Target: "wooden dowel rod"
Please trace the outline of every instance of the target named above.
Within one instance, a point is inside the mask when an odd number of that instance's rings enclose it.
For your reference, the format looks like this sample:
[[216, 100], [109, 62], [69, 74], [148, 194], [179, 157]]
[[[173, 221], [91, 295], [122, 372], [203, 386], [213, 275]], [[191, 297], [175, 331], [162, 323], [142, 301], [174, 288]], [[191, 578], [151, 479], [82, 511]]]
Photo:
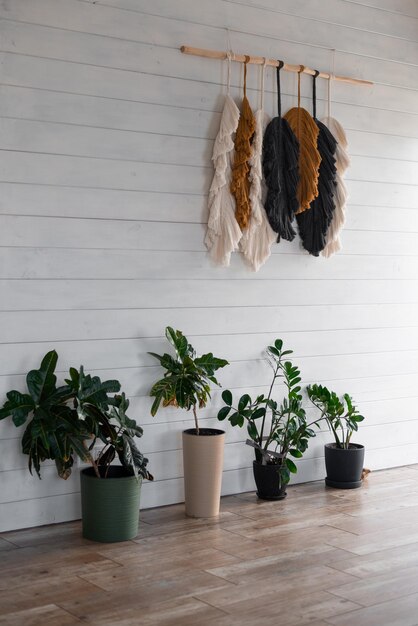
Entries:
[[[182, 45], [180, 49], [182, 53], [197, 56], [223, 60], [227, 59], [227, 53], [223, 51], [209, 50]], [[320, 72], [317, 77], [327, 79], [332, 78], [333, 80], [351, 84], [364, 85], [373, 85], [373, 82], [366, 80], [337, 75], [332, 75], [326, 72]], [[258, 56], [249, 56], [248, 64], [264, 65], [264, 57]], [[298, 73], [300, 70], [300, 65], [284, 64], [282, 70]], [[242, 54], [231, 53], [231, 60], [242, 63], [245, 62], [246, 56]], [[279, 62], [275, 59], [266, 59], [266, 65], [277, 67]], [[315, 75], [315, 70], [304, 66], [303, 73], [311, 75]]]

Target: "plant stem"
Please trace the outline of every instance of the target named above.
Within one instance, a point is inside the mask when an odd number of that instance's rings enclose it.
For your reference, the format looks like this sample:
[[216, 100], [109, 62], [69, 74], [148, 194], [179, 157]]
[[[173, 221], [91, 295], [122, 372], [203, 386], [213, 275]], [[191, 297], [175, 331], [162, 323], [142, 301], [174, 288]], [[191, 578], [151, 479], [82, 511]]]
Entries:
[[200, 434], [199, 429], [198, 421], [197, 416], [196, 406], [194, 403], [193, 407], [193, 411], [195, 422], [195, 423], [197, 434], [198, 435]]
[[98, 467], [93, 457], [90, 453], [85, 442], [85, 440], [83, 440], [82, 444], [86, 452], [86, 460], [88, 459], [93, 467], [95, 473], [97, 478], [101, 478], [100, 473], [98, 469]]
[[[279, 365], [277, 365], [269, 391], [269, 392], [266, 403], [266, 409], [265, 413], [263, 417], [260, 435], [259, 444], [261, 448], [262, 446], [263, 438], [265, 422], [266, 415], [268, 402], [270, 399], [275, 381], [277, 377], [277, 373], [279, 369]], [[265, 447], [265, 448], [266, 449], [267, 449], [268, 441]]]

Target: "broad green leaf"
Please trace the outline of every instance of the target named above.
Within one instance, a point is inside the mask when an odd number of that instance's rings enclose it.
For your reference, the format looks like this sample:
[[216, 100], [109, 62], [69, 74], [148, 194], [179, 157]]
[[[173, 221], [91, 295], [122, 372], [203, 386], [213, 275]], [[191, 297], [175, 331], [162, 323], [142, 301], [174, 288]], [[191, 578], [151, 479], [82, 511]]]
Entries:
[[222, 398], [226, 405], [231, 406], [233, 401], [233, 399], [232, 394], [230, 390], [224, 390], [222, 393]]
[[153, 480], [153, 478], [146, 468], [148, 461], [138, 449], [133, 439], [124, 434], [122, 437], [122, 450], [118, 453], [122, 464], [133, 472], [138, 480], [140, 476], [149, 480]]
[[287, 458], [286, 459], [286, 465], [288, 469], [291, 473], [296, 474], [297, 472], [297, 468], [295, 464], [291, 459]]
[[226, 360], [215, 357], [212, 353], [209, 353], [195, 359], [194, 361], [197, 366], [204, 369], [208, 374], [212, 375], [216, 370], [224, 367], [229, 364]]
[[265, 416], [266, 412], [266, 410], [264, 407], [260, 407], [253, 412], [251, 416], [252, 420], [255, 420]]
[[249, 395], [248, 394], [244, 394], [240, 399], [238, 405], [238, 411], [241, 412], [246, 408], [249, 403], [251, 403], [251, 399]]
[[229, 420], [232, 426], [238, 426], [242, 427], [244, 423], [244, 419], [242, 415], [240, 415], [237, 411], [230, 416]]
[[247, 430], [250, 437], [252, 439], [256, 442], [259, 438], [259, 436], [257, 428], [255, 424], [251, 421], [249, 421], [247, 425]]
[[102, 382], [98, 376], [92, 377], [88, 375], [85, 379], [83, 386], [80, 390], [78, 396], [80, 403], [87, 403], [108, 406], [108, 393], [116, 393], [120, 391], [120, 383], [116, 380], [108, 380]]
[[31, 396], [27, 394], [23, 394], [16, 390], [12, 390], [6, 394], [7, 400], [0, 410], [0, 420], [7, 418], [5, 417], [11, 416], [14, 424], [18, 427], [25, 423], [28, 416], [35, 408], [35, 404]]
[[157, 353], [152, 352], [148, 352], [148, 354], [152, 356], [158, 360], [160, 362], [161, 366], [168, 370], [174, 369], [174, 368], [178, 367], [178, 364], [172, 356], [166, 353], [162, 355], [158, 355]]
[[218, 420], [223, 421], [227, 417], [231, 410], [231, 408], [230, 406], [226, 406], [222, 408], [219, 411], [217, 416]]
[[35, 403], [39, 403], [55, 390], [56, 378], [54, 374], [58, 358], [57, 352], [54, 350], [47, 353], [42, 360], [39, 370], [32, 370], [27, 374], [26, 381], [29, 392]]

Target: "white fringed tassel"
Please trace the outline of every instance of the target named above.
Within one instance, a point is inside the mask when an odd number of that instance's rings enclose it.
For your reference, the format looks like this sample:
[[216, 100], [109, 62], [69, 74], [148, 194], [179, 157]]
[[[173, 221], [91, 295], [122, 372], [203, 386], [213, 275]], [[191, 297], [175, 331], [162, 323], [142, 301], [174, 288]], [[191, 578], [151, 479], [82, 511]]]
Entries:
[[262, 149], [264, 125], [264, 111], [261, 109], [255, 113], [256, 125], [253, 143], [253, 150], [250, 162], [250, 173], [249, 177], [251, 184], [250, 192], [251, 214], [250, 222], [248, 228], [244, 231], [240, 244], [241, 249], [246, 260], [254, 271], [258, 271], [263, 264], [267, 261], [271, 253], [271, 246], [277, 239], [277, 235], [272, 229], [268, 221], [262, 200], [263, 193], [262, 186]]
[[347, 150], [348, 144], [344, 129], [338, 121], [330, 115], [331, 101], [331, 77], [328, 84], [328, 116], [322, 121], [328, 128], [338, 143], [335, 155], [337, 172], [334, 196], [335, 209], [331, 223], [326, 236], [326, 244], [321, 254], [327, 258], [339, 251], [342, 247], [340, 238], [340, 234], [345, 222], [345, 208], [348, 195], [346, 186], [343, 179], [344, 174], [350, 163], [350, 159]]
[[215, 263], [224, 266], [229, 266], [232, 251], [237, 250], [242, 233], [235, 217], [235, 201], [230, 191], [231, 175], [232, 170], [231, 159], [234, 148], [233, 136], [237, 128], [240, 114], [237, 106], [228, 93], [226, 98], [219, 131], [215, 141], [212, 159], [214, 166], [215, 172], [209, 193], [208, 206], [209, 211], [208, 226], [205, 240], [210, 256]]
[[249, 226], [244, 232], [240, 244], [241, 250], [246, 260], [254, 271], [258, 271], [263, 264], [267, 261], [271, 253], [271, 246], [277, 239], [277, 235], [270, 226], [263, 204], [263, 189], [262, 154], [264, 130], [265, 125], [264, 120], [265, 116], [263, 108], [264, 82], [265, 63], [262, 72], [261, 99], [261, 107], [255, 114], [256, 125], [252, 148], [252, 154], [250, 160], [250, 170], [249, 179], [251, 183], [249, 199], [251, 206], [251, 214]]

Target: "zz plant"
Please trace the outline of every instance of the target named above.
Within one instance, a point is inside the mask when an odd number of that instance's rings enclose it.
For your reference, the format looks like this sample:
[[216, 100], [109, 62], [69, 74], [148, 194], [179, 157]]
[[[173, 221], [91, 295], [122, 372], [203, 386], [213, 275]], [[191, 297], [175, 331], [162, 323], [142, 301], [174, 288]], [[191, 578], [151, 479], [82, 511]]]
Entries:
[[316, 384], [307, 387], [307, 394], [312, 403], [320, 410], [321, 414], [320, 420], [325, 419], [334, 436], [336, 447], [342, 449], [349, 449], [351, 438], [354, 432], [358, 431], [358, 424], [364, 420], [364, 416], [361, 416], [350, 395], [346, 393], [340, 398], [334, 391], [330, 391], [327, 387]]
[[[267, 397], [263, 393], [253, 400], [248, 394], [242, 395], [234, 407], [233, 396], [230, 390], [225, 390], [222, 395], [225, 406], [221, 408], [218, 414], [218, 420], [228, 419], [232, 426], [243, 427], [245, 423], [250, 440], [246, 443], [255, 448], [255, 457], [257, 464], [275, 464], [279, 466], [282, 483], [287, 484], [290, 479], [290, 474], [298, 472], [296, 465], [290, 457], [297, 459], [302, 457], [308, 447], [309, 439], [316, 436], [312, 426], [318, 426], [317, 420], [309, 424], [302, 403], [300, 370], [286, 358], [294, 352], [290, 350], [283, 350], [283, 343], [282, 339], [276, 339], [273, 345], [267, 347], [267, 359], [273, 371], [273, 375]], [[273, 396], [276, 386], [279, 382], [283, 382], [286, 389], [286, 395], [280, 403]]]
[[[79, 371], [71, 367], [65, 386], [58, 386], [55, 371], [58, 359], [57, 353], [54, 349], [45, 355], [39, 368], [29, 372], [26, 377], [27, 393], [14, 390], [7, 392], [7, 399], [0, 411], [0, 421], [10, 416], [16, 427], [26, 425], [22, 438], [22, 452], [28, 456], [29, 471], [34, 470], [41, 479], [41, 463], [47, 460], [54, 460], [59, 476], [64, 479], [69, 478], [76, 457], [92, 465], [97, 477], [106, 477], [109, 466], [117, 454], [122, 465], [131, 473], [152, 480], [147, 468], [147, 460], [137, 448], [133, 438], [142, 436], [142, 428], [125, 414], [129, 404], [124, 394], [118, 395], [120, 384], [117, 380], [102, 381], [99, 377], [85, 374], [82, 365]], [[95, 457], [94, 450], [98, 441], [104, 445]]]
[[154, 398], [151, 410], [152, 416], [156, 414], [161, 404], [165, 406], [176, 406], [188, 410], [192, 409], [195, 422], [196, 434], [199, 435], [200, 431], [197, 415], [197, 407], [204, 408], [210, 398], [211, 383], [220, 386], [214, 374], [217, 370], [228, 365], [228, 361], [215, 357], [211, 352], [198, 357], [194, 349], [182, 332], [167, 326], [165, 332], [166, 338], [174, 350], [174, 357], [167, 353], [160, 355], [152, 352], [148, 353], [158, 360], [160, 364], [165, 370], [164, 376], [153, 385], [149, 395]]

